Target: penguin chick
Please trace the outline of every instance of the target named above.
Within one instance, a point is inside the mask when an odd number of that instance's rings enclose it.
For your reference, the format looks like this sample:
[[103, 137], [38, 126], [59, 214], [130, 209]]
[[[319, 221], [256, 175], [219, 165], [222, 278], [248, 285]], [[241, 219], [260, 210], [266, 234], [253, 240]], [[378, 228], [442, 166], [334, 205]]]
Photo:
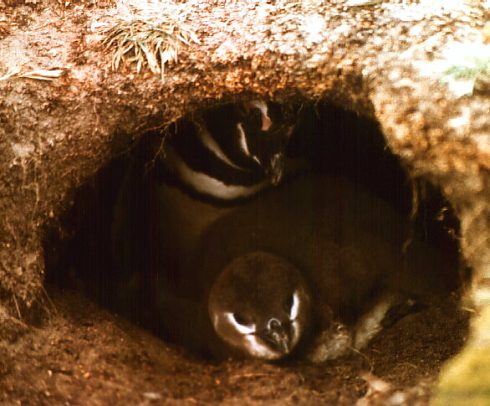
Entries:
[[[234, 259], [224, 269], [212, 286], [208, 300], [209, 317], [217, 335], [225, 342], [243, 355], [270, 361], [286, 357], [293, 352], [298, 344], [306, 338], [311, 338], [311, 343], [305, 355], [310, 362], [319, 363], [345, 356], [352, 350], [359, 351], [366, 347], [375, 336], [380, 333], [391, 310], [395, 309], [405, 298], [387, 292], [381, 295], [371, 306], [367, 306], [365, 311], [354, 325], [348, 325], [336, 318], [331, 308], [312, 296], [310, 288], [298, 269], [283, 258], [263, 251], [256, 251]], [[313, 312], [317, 320], [313, 321]]]
[[306, 283], [299, 271], [292, 264], [277, 256], [261, 251], [257, 251], [236, 258], [227, 265], [212, 286], [208, 300], [208, 310], [211, 321], [217, 335], [225, 342], [236, 350], [245, 355], [266, 360], [276, 360], [291, 354], [303, 336], [311, 318], [311, 297]]
[[[349, 326], [340, 321], [335, 319], [328, 309], [323, 309], [332, 320], [314, 335], [311, 345], [306, 355], [307, 360], [315, 363], [319, 363], [339, 358], [346, 355], [352, 351], [360, 351], [367, 347], [371, 340], [381, 332], [385, 326], [387, 319], [389, 320], [392, 311], [400, 308], [402, 303], [413, 308], [415, 303], [412, 299], [408, 299], [389, 292], [385, 292], [370, 306], [368, 306], [365, 312], [353, 326]], [[403, 317], [407, 312], [399, 314], [398, 318]]]
[[[150, 303], [143, 309], [144, 317], [154, 309], [163, 335], [201, 354], [219, 358], [230, 355], [230, 348], [244, 355], [267, 360], [277, 360], [307, 347], [319, 350], [309, 358], [316, 362], [342, 355], [353, 347], [361, 349], [384, 324], [384, 315], [390, 306], [372, 304], [378, 294], [387, 291], [400, 291], [409, 295], [418, 294], [418, 287], [442, 286], [446, 277], [428, 278], [433, 270], [441, 267], [440, 255], [422, 244], [413, 243], [409, 254], [402, 255], [401, 247], [405, 239], [406, 222], [388, 205], [371, 193], [345, 180], [321, 175], [300, 178], [270, 190], [258, 199], [247, 202], [220, 216], [214, 218], [189, 240], [177, 239], [175, 234], [186, 224], [179, 221], [186, 213], [190, 221], [204, 213], [190, 209], [180, 217], [162, 207], [154, 195], [159, 193], [150, 179], [144, 178], [148, 194], [136, 193], [129, 189], [127, 195], [136, 201], [126, 211], [121, 210], [113, 235], [126, 244], [114, 247], [129, 275], [137, 274], [141, 287], [137, 289], [145, 304]], [[313, 346], [299, 345], [309, 337], [313, 338]]]
[[[267, 270], [249, 271], [258, 265], [249, 265], [246, 259], [254, 252], [272, 252], [275, 259], [264, 255], [259, 263], [262, 268], [274, 263], [286, 263], [284, 269], [295, 269], [307, 284], [309, 315], [302, 324], [298, 341], [307, 333], [312, 345], [307, 341], [297, 351], [313, 349], [311, 355], [306, 354], [311, 361], [320, 362], [344, 355], [353, 348], [362, 349], [386, 324], [386, 316], [391, 316], [392, 309], [412, 296], [419, 298], [444, 290], [445, 276], [434, 271], [444, 266], [450, 273], [453, 269], [446, 266], [444, 254], [416, 240], [406, 255], [401, 248], [406, 237], [407, 223], [394, 209], [376, 195], [344, 179], [319, 174], [298, 179], [278, 188], [218, 219], [205, 230], [188, 269], [188, 280], [193, 282], [183, 289], [190, 293], [193, 288], [215, 283], [210, 291], [208, 307], [212, 327], [223, 341], [249, 355], [257, 358], [250, 339], [272, 360], [282, 357], [274, 352], [255, 335], [248, 337], [247, 333], [257, 333], [275, 314], [271, 309], [279, 309], [291, 290], [282, 288], [281, 280], [270, 275], [263, 284], [271, 289], [263, 292], [264, 302], [256, 300], [262, 284], [255, 282], [257, 273], [268, 274]], [[232, 279], [235, 272], [246, 275], [242, 278]]]

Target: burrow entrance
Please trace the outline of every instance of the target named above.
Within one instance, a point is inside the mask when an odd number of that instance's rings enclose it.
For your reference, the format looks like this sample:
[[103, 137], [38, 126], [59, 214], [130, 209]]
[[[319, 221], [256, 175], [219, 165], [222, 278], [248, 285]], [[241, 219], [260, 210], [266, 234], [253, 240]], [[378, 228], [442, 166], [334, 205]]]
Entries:
[[[308, 162], [312, 173], [344, 177], [367, 188], [390, 203], [401, 216], [411, 219], [412, 236], [444, 252], [452, 266], [445, 269], [433, 269], [440, 286], [420, 311], [408, 315], [379, 334], [366, 350], [318, 366], [294, 357], [278, 365], [273, 374], [242, 385], [232, 385], [226, 391], [222, 388], [213, 395], [213, 388], [206, 388], [206, 400], [215, 401], [231, 396], [237, 391], [245, 391], [264, 400], [275, 392], [260, 398], [260, 388], [265, 384], [280, 391], [285, 389], [281, 379], [294, 371], [301, 375], [303, 382], [291, 382], [292, 387], [303, 386], [326, 395], [325, 399], [348, 403], [367, 394], [377, 378], [390, 383], [385, 392], [402, 403], [410, 399], [427, 399], [443, 363], [460, 349], [467, 334], [467, 315], [459, 309], [459, 299], [462, 287], [468, 276], [457, 263], [459, 259], [457, 238], [459, 231], [459, 224], [449, 204], [435, 187], [421, 179], [411, 180], [395, 155], [390, 154], [377, 123], [326, 103], [319, 103], [305, 110], [302, 130], [296, 140], [302, 155]], [[73, 208], [68, 211], [63, 220], [67, 233], [61, 236], [53, 231], [47, 233], [45, 244], [48, 291], [81, 293], [109, 310], [154, 333], [177, 351], [177, 356], [190, 357], [198, 362], [216, 366], [216, 361], [181, 343], [162, 329], [158, 313], [149, 307], [141, 292], [134, 297], [126, 295], [124, 304], [120, 299], [120, 288], [134, 283], [130, 280], [119, 281], [121, 274], [114, 268], [112, 243], [114, 206], [130, 160], [134, 154], [147, 154], [148, 139], [152, 145], [157, 134], [144, 134], [141, 140], [124, 154], [98, 173], [96, 177], [77, 192]], [[226, 371], [243, 368], [243, 361], [226, 363]], [[255, 373], [262, 368], [253, 362], [248, 367]], [[141, 222], [152, 221], [143, 211], [140, 216]], [[149, 160], [149, 172], [153, 168]]]

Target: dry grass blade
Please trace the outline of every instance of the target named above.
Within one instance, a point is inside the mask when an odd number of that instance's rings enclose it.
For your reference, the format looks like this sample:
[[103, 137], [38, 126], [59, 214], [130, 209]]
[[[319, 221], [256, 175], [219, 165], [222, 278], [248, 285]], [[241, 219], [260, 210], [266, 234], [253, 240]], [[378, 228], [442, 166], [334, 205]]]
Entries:
[[62, 76], [65, 72], [63, 69], [56, 69], [48, 70], [38, 69], [40, 70], [35, 70], [27, 72], [23, 74], [19, 75], [19, 77], [28, 78], [38, 80], [44, 80], [49, 81], [53, 80]]
[[0, 77], [0, 81], [5, 80], [12, 78], [27, 78], [31, 79], [40, 80], [51, 81], [60, 77], [65, 73], [65, 69], [41, 69], [29, 71], [25, 73], [21, 73], [21, 68], [10, 68], [6, 74]]
[[137, 74], [141, 72], [145, 67], [155, 74], [161, 74], [163, 80], [164, 69], [166, 65], [177, 62], [179, 53], [183, 48], [188, 47], [193, 43], [199, 42], [195, 33], [181, 24], [168, 17], [167, 18], [149, 22], [139, 19], [135, 19], [131, 21], [121, 21], [106, 31], [106, 37], [103, 42], [106, 50], [113, 49], [112, 64], [112, 69], [117, 70], [123, 61], [135, 66]]
[[0, 81], [7, 80], [12, 77], [14, 77], [18, 75], [20, 73], [21, 69], [17, 67], [13, 68], [9, 68], [7, 72], [2, 76], [0, 76]]
[[364, 7], [377, 5], [383, 3], [383, 0], [349, 0], [343, 5], [346, 7], [352, 8], [359, 7]]

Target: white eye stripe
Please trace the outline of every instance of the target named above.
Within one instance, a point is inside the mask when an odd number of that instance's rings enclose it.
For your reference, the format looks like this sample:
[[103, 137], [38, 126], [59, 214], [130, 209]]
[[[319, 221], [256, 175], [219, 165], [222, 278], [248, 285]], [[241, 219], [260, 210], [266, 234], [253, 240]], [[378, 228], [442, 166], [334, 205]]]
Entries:
[[198, 137], [203, 145], [208, 149], [218, 158], [227, 164], [238, 170], [245, 170], [245, 169], [231, 161], [218, 144], [210, 135], [207, 129], [199, 127], [197, 133]]
[[251, 101], [250, 104], [260, 110], [265, 115], [267, 115], [268, 111], [268, 108], [266, 103], [262, 100], [253, 100], [255, 101]]
[[237, 127], [239, 134], [239, 144], [242, 151], [250, 158], [251, 154], [249, 150], [246, 138], [246, 135], [242, 125], [243, 124], [238, 122]]
[[261, 111], [262, 121], [262, 125], [261, 130], [264, 131], [268, 131], [272, 125], [272, 121], [268, 114], [268, 107], [266, 103], [262, 100], [251, 101], [251, 105], [255, 107]]
[[242, 123], [237, 123], [237, 128], [239, 132], [239, 141], [240, 147], [242, 150], [246, 155], [246, 156], [250, 157], [256, 162], [260, 165], [262, 165], [261, 161], [259, 159], [256, 155], [252, 155], [249, 150], [246, 138], [246, 135], [242, 125]]
[[302, 333], [302, 326], [297, 322], [299, 321], [294, 320], [291, 324], [291, 329], [292, 333], [291, 340], [291, 348], [295, 348], [293, 347], [297, 344]]
[[293, 295], [293, 298], [289, 316], [290, 320], [295, 320], [297, 317], [299, 313], [299, 308], [300, 302], [299, 295], [297, 291], [295, 291]]
[[253, 325], [243, 325], [237, 322], [233, 313], [229, 312], [225, 313], [224, 314], [225, 317], [233, 327], [240, 333], [244, 335], [254, 334], [256, 331], [256, 326], [252, 324]]

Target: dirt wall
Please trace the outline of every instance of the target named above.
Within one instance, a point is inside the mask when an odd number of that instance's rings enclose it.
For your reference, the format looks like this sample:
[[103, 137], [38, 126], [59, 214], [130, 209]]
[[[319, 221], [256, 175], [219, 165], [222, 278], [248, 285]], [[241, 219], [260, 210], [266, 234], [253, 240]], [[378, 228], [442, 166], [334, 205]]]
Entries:
[[[63, 3], [48, 0], [39, 2], [0, 2], [0, 76], [0, 137], [0, 296], [12, 319], [28, 320], [35, 304], [47, 302], [42, 290], [44, 267], [42, 240], [46, 226], [56, 226], [59, 215], [72, 204], [73, 190], [124, 149], [128, 141], [149, 129], [164, 126], [199, 106], [256, 95], [279, 99], [325, 99], [379, 121], [391, 151], [400, 156], [414, 178], [424, 178], [441, 187], [460, 218], [462, 255], [475, 272], [469, 302], [475, 309], [473, 341], [490, 351], [484, 333], [488, 324], [476, 316], [485, 314], [490, 297], [488, 281], [490, 270], [490, 127], [489, 46], [484, 27], [490, 12], [487, 4], [480, 2], [367, 2], [359, 7], [352, 2], [331, 1], [265, 2], [252, 1], [124, 2], [79, 2]], [[177, 59], [169, 58], [164, 72], [151, 72], [150, 64], [139, 66], [123, 61], [114, 71], [114, 46], [105, 47], [103, 42], [112, 26], [133, 19], [163, 19], [167, 25], [179, 27], [190, 36], [179, 43]]]

